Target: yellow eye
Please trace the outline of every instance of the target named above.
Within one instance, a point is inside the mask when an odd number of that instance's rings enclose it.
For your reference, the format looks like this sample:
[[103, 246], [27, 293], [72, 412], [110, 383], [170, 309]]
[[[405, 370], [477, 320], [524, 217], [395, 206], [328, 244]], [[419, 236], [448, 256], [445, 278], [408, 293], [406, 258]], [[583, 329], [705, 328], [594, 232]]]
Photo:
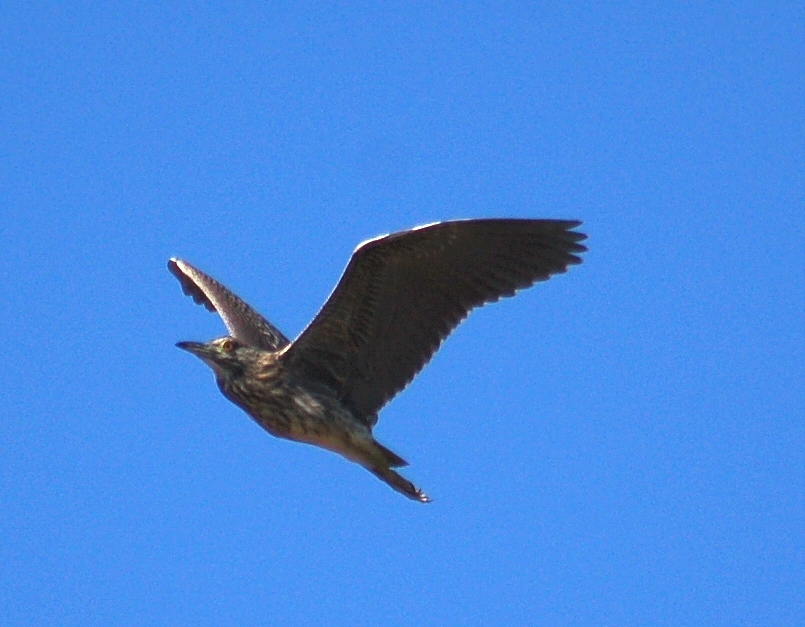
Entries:
[[221, 344], [221, 349], [225, 352], [230, 352], [235, 349], [234, 348], [234, 343], [232, 340], [228, 339]]

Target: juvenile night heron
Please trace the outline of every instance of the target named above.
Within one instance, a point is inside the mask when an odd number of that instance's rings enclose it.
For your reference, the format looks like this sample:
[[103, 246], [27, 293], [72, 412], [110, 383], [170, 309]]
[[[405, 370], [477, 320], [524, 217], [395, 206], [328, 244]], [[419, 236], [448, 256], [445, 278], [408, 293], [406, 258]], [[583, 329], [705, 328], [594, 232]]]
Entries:
[[230, 334], [207, 343], [181, 342], [176, 345], [196, 355], [213, 369], [220, 391], [274, 436], [321, 446], [365, 467], [400, 493], [423, 503], [430, 498], [393, 469], [408, 463], [375, 440], [371, 432], [378, 419], [378, 411], [413, 379], [448, 335], [474, 307], [505, 297], [581, 262], [585, 235], [574, 230], [581, 222], [566, 220], [479, 219], [440, 222], [371, 239], [358, 245], [334, 291], [314, 319], [293, 343], [231, 290], [183, 260], [171, 258], [167, 268], [179, 279], [184, 292], [222, 318]]

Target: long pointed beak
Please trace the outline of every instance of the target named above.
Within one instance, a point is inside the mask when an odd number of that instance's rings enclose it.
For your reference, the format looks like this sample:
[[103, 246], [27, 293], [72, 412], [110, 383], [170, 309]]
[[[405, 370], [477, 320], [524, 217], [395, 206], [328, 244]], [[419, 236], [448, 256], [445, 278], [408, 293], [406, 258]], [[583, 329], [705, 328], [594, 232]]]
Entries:
[[187, 341], [179, 342], [175, 345], [180, 349], [185, 350], [203, 359], [212, 356], [216, 351], [206, 344], [197, 342]]

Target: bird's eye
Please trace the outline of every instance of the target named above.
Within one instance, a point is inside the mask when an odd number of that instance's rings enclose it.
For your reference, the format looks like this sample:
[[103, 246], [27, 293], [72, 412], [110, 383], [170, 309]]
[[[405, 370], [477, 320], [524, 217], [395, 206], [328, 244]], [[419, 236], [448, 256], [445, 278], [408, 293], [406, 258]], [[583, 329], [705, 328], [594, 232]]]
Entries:
[[226, 352], [231, 352], [234, 348], [234, 343], [232, 340], [226, 339], [221, 345], [222, 350]]

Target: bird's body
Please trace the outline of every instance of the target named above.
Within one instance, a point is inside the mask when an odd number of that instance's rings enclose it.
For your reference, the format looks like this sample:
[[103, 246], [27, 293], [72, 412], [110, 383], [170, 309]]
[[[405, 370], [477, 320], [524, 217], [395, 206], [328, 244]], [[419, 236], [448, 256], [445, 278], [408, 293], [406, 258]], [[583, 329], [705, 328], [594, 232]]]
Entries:
[[[318, 389], [309, 382], [301, 381], [281, 365], [281, 352], [273, 352], [242, 345], [227, 335], [208, 344], [180, 343], [180, 347], [190, 350], [209, 363], [215, 372], [219, 388], [225, 397], [240, 407], [268, 432], [277, 437], [314, 445], [330, 450], [360, 464], [407, 495], [426, 502], [428, 497], [391, 468], [407, 465], [405, 461], [375, 440], [370, 427], [358, 419], [325, 388]], [[216, 348], [235, 357], [240, 367], [235, 369], [218, 368], [215, 361], [204, 356], [205, 347]]]
[[168, 268], [179, 278], [186, 293], [222, 316], [231, 334], [208, 343], [180, 342], [178, 346], [197, 355], [213, 369], [221, 392], [275, 436], [323, 447], [361, 465], [407, 497], [424, 502], [430, 498], [393, 469], [408, 463], [375, 440], [372, 433], [379, 409], [414, 377], [443, 340], [474, 306], [503, 297], [580, 261], [574, 254], [586, 250], [578, 242], [586, 236], [571, 230], [578, 222], [551, 220], [472, 220], [439, 223], [370, 240], [358, 247], [336, 289], [313, 321], [292, 343], [258, 313], [221, 284], [184, 261], [171, 258]]

